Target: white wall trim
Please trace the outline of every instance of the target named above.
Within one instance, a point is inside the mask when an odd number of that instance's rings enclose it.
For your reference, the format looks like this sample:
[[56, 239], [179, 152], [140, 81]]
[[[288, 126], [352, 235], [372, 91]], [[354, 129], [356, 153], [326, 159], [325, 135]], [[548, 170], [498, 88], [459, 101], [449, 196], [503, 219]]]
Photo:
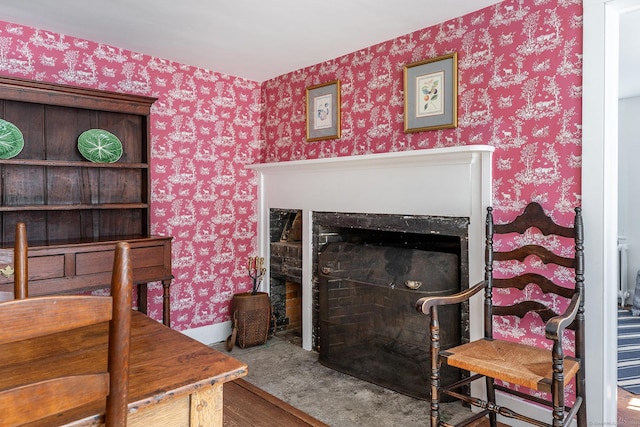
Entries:
[[616, 337], [617, 281], [617, 245], [618, 205], [617, 150], [618, 64], [619, 14], [640, 7], [640, 0], [584, 0], [583, 51], [583, 108], [582, 201], [585, 230], [585, 285], [586, 345], [589, 350], [586, 368], [588, 420], [591, 425], [617, 425], [617, 371]]
[[230, 320], [225, 322], [219, 323], [191, 329], [180, 331], [181, 333], [202, 343], [208, 345], [225, 341], [230, 334], [232, 322]]

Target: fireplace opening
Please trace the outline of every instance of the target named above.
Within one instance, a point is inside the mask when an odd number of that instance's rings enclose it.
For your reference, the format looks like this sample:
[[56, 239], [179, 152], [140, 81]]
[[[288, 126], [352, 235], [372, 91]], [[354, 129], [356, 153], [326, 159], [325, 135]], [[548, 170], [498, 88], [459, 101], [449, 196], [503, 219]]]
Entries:
[[[320, 364], [419, 399], [429, 399], [430, 358], [428, 333], [429, 318], [415, 311], [415, 303], [421, 296], [450, 294], [460, 291], [462, 283], [468, 283], [467, 248], [468, 218], [371, 214], [333, 213], [315, 212], [313, 224], [315, 254], [314, 267], [316, 272], [314, 287], [317, 292], [317, 308], [314, 313], [316, 341]], [[444, 348], [454, 346], [467, 339], [468, 307], [451, 306], [441, 312], [441, 336]], [[444, 374], [443, 381], [450, 382], [460, 378], [460, 371], [452, 369]]]
[[270, 294], [273, 316], [275, 320], [275, 332], [285, 332], [290, 341], [302, 346], [302, 291], [301, 287], [302, 277], [302, 230], [301, 211], [286, 209], [270, 209]]

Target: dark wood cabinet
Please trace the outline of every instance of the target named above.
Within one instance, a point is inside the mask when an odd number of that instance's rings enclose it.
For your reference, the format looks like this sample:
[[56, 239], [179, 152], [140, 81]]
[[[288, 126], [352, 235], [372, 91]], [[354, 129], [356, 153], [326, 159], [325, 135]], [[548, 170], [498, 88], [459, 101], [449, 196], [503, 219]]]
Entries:
[[[29, 240], [46, 242], [99, 240], [135, 235], [147, 237], [149, 233], [149, 115], [153, 98], [128, 95], [11, 79], [0, 79], [0, 117], [12, 123], [20, 129], [25, 139], [24, 149], [14, 159], [0, 160], [2, 203], [0, 207], [2, 242], [13, 241], [14, 223], [21, 220], [26, 223]], [[77, 147], [77, 138], [83, 132], [93, 128], [103, 129], [117, 136], [123, 145], [123, 155], [116, 163], [93, 163], [83, 158]]]
[[[0, 117], [18, 126], [24, 137], [24, 149], [12, 159], [0, 159], [0, 237], [2, 248], [12, 249], [16, 222], [26, 222], [29, 245], [35, 251], [46, 250], [53, 254], [57, 251], [69, 264], [69, 248], [76, 246], [81, 253], [102, 252], [105, 244], [115, 246], [116, 241], [126, 240], [132, 242], [150, 238], [150, 172], [149, 115], [154, 98], [8, 78], [0, 78]], [[115, 135], [122, 142], [123, 154], [115, 163], [95, 163], [85, 159], [77, 148], [78, 136], [89, 129], [103, 129]], [[170, 238], [161, 238], [160, 251], [150, 251], [143, 257], [158, 257], [161, 273], [143, 276], [145, 281], [161, 281], [165, 284], [166, 310], [168, 311], [168, 288], [171, 276], [170, 253]], [[66, 279], [57, 278], [48, 284], [32, 284], [39, 289], [46, 289], [46, 293], [65, 292], [108, 285], [81, 274], [69, 282], [68, 269]], [[78, 256], [73, 260], [74, 270], [90, 270], [100, 259]], [[141, 299], [146, 297], [146, 288], [140, 288]], [[147, 302], [141, 300], [139, 306], [144, 310]], [[169, 316], [167, 312], [163, 316], [167, 325]], [[97, 251], [90, 250], [93, 244]]]

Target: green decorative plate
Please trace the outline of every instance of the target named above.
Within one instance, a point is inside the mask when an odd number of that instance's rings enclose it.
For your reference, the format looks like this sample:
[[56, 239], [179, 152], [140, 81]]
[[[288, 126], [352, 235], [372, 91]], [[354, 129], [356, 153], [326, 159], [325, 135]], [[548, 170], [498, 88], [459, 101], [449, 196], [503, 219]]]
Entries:
[[2, 119], [0, 119], [0, 159], [9, 159], [19, 154], [22, 150], [24, 146], [24, 140], [22, 132], [12, 123]]
[[82, 156], [88, 160], [95, 163], [113, 163], [120, 159], [123, 153], [122, 143], [116, 136], [109, 132], [101, 129], [91, 129], [82, 133], [78, 138], [78, 149]]

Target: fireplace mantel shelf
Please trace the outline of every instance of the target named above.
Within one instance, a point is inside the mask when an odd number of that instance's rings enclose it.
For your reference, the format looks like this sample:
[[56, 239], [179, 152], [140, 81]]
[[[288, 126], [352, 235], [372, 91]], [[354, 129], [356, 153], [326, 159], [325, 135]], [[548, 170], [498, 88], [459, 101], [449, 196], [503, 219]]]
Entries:
[[398, 164], [432, 162], [437, 163], [441, 161], [457, 161], [467, 158], [470, 153], [486, 152], [491, 154], [495, 147], [484, 145], [469, 145], [464, 146], [383, 153], [352, 156], [286, 161], [282, 162], [262, 163], [247, 165], [247, 168], [268, 173], [291, 170], [305, 172], [317, 169], [336, 168], [370, 167], [385, 164], [389, 165]]

